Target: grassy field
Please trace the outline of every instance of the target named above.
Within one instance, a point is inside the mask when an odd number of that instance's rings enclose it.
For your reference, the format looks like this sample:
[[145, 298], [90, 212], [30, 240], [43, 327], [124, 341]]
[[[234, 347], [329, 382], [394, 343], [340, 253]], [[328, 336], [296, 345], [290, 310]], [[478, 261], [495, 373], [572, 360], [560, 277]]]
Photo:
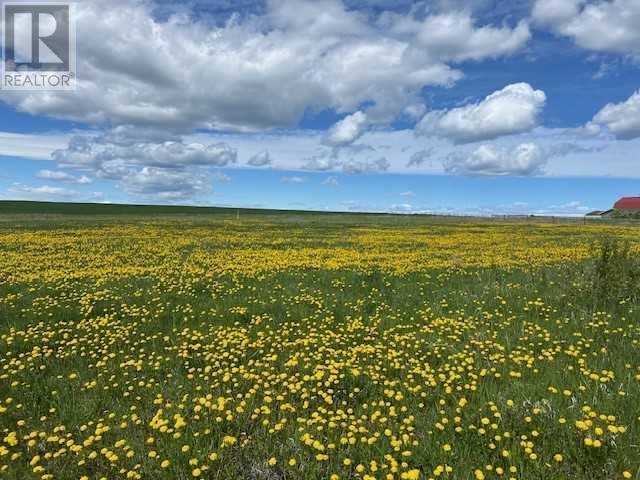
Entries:
[[[47, 202], [23, 201], [0, 201], [0, 214], [9, 215], [31, 215], [100, 216], [156, 216], [185, 215], [198, 216], [203, 215], [220, 217], [225, 216], [234, 217], [239, 213], [238, 209], [218, 207], [206, 207], [163, 205], [137, 205], [81, 203]], [[293, 213], [303, 213], [308, 217], [314, 214], [310, 212], [280, 211], [274, 210], [242, 209], [243, 215], [267, 214], [271, 216], [278, 215], [289, 215]]]
[[[164, 212], [90, 216], [6, 209], [0, 216], [0, 477], [11, 479], [463, 479], [640, 479], [640, 333], [637, 259], [640, 228], [635, 226], [451, 221], [412, 217], [243, 212], [238, 222], [236, 211]], [[600, 245], [603, 237], [629, 241], [630, 252]]]

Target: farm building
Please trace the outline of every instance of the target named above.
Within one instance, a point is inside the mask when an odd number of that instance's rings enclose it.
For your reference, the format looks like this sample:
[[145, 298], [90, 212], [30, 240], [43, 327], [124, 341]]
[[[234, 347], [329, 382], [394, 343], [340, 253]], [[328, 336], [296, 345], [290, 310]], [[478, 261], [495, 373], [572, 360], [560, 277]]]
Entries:
[[611, 210], [606, 211], [602, 211], [598, 210], [597, 211], [593, 211], [584, 215], [589, 219], [600, 219], [606, 216], [607, 213], [611, 212]]
[[612, 209], [605, 211], [595, 211], [586, 215], [587, 218], [616, 217], [640, 216], [640, 197], [623, 197], [615, 203]]
[[623, 213], [630, 214], [640, 213], [640, 197], [625, 197], [616, 202], [613, 209]]

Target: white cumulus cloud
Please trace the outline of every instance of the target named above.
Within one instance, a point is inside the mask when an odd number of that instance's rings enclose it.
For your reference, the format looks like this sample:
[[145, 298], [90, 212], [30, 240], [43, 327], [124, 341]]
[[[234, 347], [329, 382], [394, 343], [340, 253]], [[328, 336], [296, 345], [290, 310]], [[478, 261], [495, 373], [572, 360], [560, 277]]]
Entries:
[[628, 140], [640, 138], [640, 89], [624, 102], [616, 104], [611, 103], [607, 105], [595, 115], [591, 123], [587, 125], [587, 131], [597, 132], [602, 126], [609, 130], [616, 138], [623, 140]]
[[131, 125], [154, 126], [181, 132], [194, 129], [252, 131], [296, 126], [306, 112], [330, 109], [343, 114], [353, 113], [368, 104], [366, 114], [373, 123], [388, 122], [404, 112], [416, 112], [423, 87], [450, 85], [464, 75], [454, 66], [458, 62], [511, 54], [524, 46], [530, 37], [526, 24], [496, 27], [484, 25], [469, 13], [433, 14], [418, 20], [412, 11], [404, 15], [383, 12], [372, 15], [350, 8], [340, 0], [269, 0], [259, 14], [230, 17], [224, 24], [215, 25], [184, 8], [183, 12], [158, 19], [154, 14], [154, 3], [142, 0], [116, 0], [107, 10], [101, 0], [84, 0], [76, 4], [78, 75], [77, 90], [70, 92], [0, 92], [0, 100], [33, 115], [46, 115], [96, 125]]
[[354, 142], [364, 134], [367, 124], [367, 115], [361, 111], [357, 111], [337, 123], [329, 130], [325, 139], [325, 144], [335, 147], [340, 147], [352, 144]]
[[112, 143], [103, 137], [94, 138], [85, 136], [72, 138], [67, 148], [56, 150], [51, 157], [59, 164], [79, 168], [92, 168], [98, 171], [107, 170], [111, 167], [120, 166], [124, 167], [134, 165], [164, 168], [181, 168], [191, 166], [226, 166], [237, 162], [237, 151], [224, 142], [211, 144], [191, 143], [185, 143], [181, 141], [173, 141], [157, 143], [144, 142], [130, 145], [126, 144]]
[[305, 159], [303, 164], [301, 168], [305, 170], [324, 171], [332, 170], [338, 167], [341, 163], [340, 161], [334, 153], [327, 151], [311, 156]]
[[120, 184], [123, 189], [128, 193], [134, 196], [147, 197], [151, 197], [167, 201], [175, 201], [186, 200], [198, 195], [208, 193], [212, 191], [210, 179], [205, 175], [192, 173], [185, 171], [177, 171], [152, 167], [145, 167], [140, 170], [128, 173], [122, 180]]
[[555, 33], [570, 38], [580, 47], [595, 51], [617, 53], [634, 57], [640, 57], [640, 4], [639, 0], [601, 0], [597, 1], [575, 0], [537, 0], [532, 11], [532, 16], [535, 22], [541, 26], [548, 28]]
[[541, 173], [547, 159], [542, 149], [534, 143], [525, 143], [509, 149], [499, 148], [492, 145], [482, 145], [469, 153], [457, 152], [450, 154], [444, 163], [445, 171], [452, 174], [473, 175], [492, 175], [499, 176], [504, 175], [527, 176]]
[[397, 32], [415, 34], [417, 46], [429, 53], [445, 60], [459, 62], [467, 60], [478, 60], [512, 54], [523, 46], [532, 37], [529, 28], [527, 21], [520, 21], [515, 28], [487, 26], [477, 27], [473, 19], [464, 9], [428, 16], [420, 22], [409, 17], [397, 16], [392, 28]]
[[[60, 166], [90, 173], [93, 177], [116, 181], [121, 189], [134, 196], [152, 196], [165, 201], [183, 200], [210, 191], [211, 178], [210, 171], [211, 167], [225, 167], [237, 163], [237, 150], [224, 142], [208, 143], [188, 142], [178, 137], [170, 141], [164, 141], [153, 131], [147, 130], [118, 128], [95, 136], [77, 136], [72, 138], [66, 148], [54, 151], [50, 157]], [[65, 177], [59, 173], [47, 172], [47, 178], [60, 181], [69, 181], [74, 176]]]
[[416, 127], [416, 132], [421, 135], [446, 137], [456, 143], [467, 143], [494, 139], [501, 136], [531, 131], [537, 124], [538, 116], [546, 101], [546, 96], [543, 91], [535, 89], [527, 83], [513, 84], [493, 93], [480, 102], [448, 110], [435, 111], [427, 114]]

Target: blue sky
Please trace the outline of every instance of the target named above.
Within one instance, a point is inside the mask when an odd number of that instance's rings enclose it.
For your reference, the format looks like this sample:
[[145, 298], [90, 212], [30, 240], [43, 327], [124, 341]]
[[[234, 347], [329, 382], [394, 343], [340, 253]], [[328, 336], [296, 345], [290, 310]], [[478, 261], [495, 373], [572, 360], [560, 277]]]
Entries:
[[213, 205], [303, 209], [481, 214], [524, 213], [574, 215], [610, 207], [619, 196], [640, 195], [640, 3], [635, 0], [400, 1], [266, 0], [187, 2], [120, 0], [110, 3], [87, 0], [76, 5], [78, 82], [75, 91], [21, 92], [0, 90], [0, 199]]

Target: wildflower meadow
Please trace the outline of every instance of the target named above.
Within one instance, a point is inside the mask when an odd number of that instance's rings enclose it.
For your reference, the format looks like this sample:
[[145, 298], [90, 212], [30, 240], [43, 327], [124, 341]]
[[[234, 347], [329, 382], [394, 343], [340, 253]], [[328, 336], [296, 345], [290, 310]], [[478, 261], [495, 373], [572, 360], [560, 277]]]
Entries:
[[523, 479], [640, 479], [640, 362], [639, 227], [631, 225], [465, 221], [440, 222], [427, 218], [312, 215], [219, 216], [107, 217], [102, 218], [17, 216], [0, 221], [0, 479], [284, 479]]

